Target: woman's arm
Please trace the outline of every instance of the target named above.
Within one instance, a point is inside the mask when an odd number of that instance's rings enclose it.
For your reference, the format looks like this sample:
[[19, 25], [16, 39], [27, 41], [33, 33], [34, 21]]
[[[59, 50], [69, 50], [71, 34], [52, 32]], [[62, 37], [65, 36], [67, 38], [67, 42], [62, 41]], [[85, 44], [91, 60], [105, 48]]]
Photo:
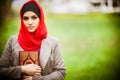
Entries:
[[10, 57], [11, 59], [12, 48], [11, 43], [12, 45], [12, 38], [10, 38], [7, 43], [4, 50], [2, 55], [0, 59], [0, 78], [7, 79], [5, 78], [10, 79], [20, 79], [21, 77], [21, 67], [20, 66], [12, 67], [11, 66], [11, 61]]

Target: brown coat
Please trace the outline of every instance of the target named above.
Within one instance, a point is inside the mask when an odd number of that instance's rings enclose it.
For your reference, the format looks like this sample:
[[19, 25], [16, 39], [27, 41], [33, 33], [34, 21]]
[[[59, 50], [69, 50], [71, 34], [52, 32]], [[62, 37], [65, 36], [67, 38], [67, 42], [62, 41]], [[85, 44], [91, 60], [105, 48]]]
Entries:
[[[66, 73], [66, 69], [64, 65], [64, 62], [62, 57], [60, 45], [57, 40], [56, 38], [52, 37], [48, 37], [42, 41], [42, 43], [40, 51], [40, 64], [42, 68], [42, 76], [33, 77], [33, 80], [64, 80]], [[22, 50], [23, 50], [20, 46], [17, 39], [17, 36], [12, 36], [8, 41], [6, 46], [0, 59], [0, 79], [2, 78], [9, 79], [15, 80], [13, 79], [19, 80], [21, 77], [21, 66], [20, 68], [18, 61], [19, 63], [19, 57], [18, 52]]]

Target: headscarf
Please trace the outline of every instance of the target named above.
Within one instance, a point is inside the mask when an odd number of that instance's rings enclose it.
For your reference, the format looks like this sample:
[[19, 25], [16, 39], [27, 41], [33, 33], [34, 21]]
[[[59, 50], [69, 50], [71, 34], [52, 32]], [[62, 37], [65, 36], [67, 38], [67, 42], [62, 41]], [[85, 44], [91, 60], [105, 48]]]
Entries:
[[30, 4], [26, 4], [25, 3], [24, 8], [22, 8], [21, 12], [23, 18], [24, 13], [28, 11], [33, 11], [40, 19], [40, 11], [36, 4], [32, 2], [28, 3]]
[[[21, 9], [20, 12], [21, 25], [20, 30], [18, 36], [18, 41], [21, 47], [26, 51], [39, 50], [41, 48], [41, 44], [42, 40], [46, 38], [47, 36], [47, 31], [46, 26], [44, 22], [44, 16], [43, 11], [40, 5], [34, 0], [30, 0], [24, 4]], [[21, 12], [24, 7], [24, 5], [29, 4], [31, 3], [35, 3], [37, 6], [40, 12], [40, 18], [38, 27], [36, 31], [31, 34], [27, 29], [23, 21], [22, 14], [22, 12]]]

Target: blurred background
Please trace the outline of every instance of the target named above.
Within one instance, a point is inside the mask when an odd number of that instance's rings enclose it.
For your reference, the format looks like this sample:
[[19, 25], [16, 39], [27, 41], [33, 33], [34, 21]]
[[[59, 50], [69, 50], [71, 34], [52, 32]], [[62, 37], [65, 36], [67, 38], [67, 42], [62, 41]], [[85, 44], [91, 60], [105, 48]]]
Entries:
[[[65, 65], [67, 69], [67, 74], [65, 80], [120, 80], [120, 0], [37, 0], [43, 8], [45, 16], [45, 21], [48, 29], [48, 33], [50, 36], [54, 36], [58, 38], [62, 47], [63, 55], [65, 63]], [[0, 0], [0, 55], [1, 55], [8, 39], [11, 35], [14, 35], [19, 33], [20, 23], [19, 15], [19, 11], [23, 3], [27, 1], [28, 0]]]

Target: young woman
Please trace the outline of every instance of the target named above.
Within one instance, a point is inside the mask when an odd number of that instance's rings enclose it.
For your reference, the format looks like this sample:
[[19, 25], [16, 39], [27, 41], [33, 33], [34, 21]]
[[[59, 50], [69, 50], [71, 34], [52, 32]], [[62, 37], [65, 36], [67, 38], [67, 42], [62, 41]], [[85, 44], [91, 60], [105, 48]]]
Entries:
[[[60, 45], [56, 38], [47, 36], [47, 31], [46, 26], [44, 22], [44, 15], [42, 9], [38, 3], [34, 0], [29, 0], [29, 1], [25, 3], [22, 7], [20, 11], [21, 27], [18, 35], [11, 36], [7, 43], [2, 55], [0, 59], [0, 80], [2, 79], [7, 80], [64, 80], [66, 74], [66, 70], [62, 56]], [[20, 57], [21, 59], [20, 52], [23, 51], [28, 51], [26, 52], [37, 51], [38, 53], [38, 60], [37, 58], [39, 64], [34, 64], [34, 60], [32, 58], [33, 56], [30, 56], [26, 58], [27, 60], [26, 64], [21, 65], [20, 62]], [[27, 55], [27, 53], [23, 53], [26, 55]], [[34, 55], [34, 53], [32, 54]], [[31, 63], [30, 61], [31, 59]], [[25, 61], [24, 62], [25, 64]]]

